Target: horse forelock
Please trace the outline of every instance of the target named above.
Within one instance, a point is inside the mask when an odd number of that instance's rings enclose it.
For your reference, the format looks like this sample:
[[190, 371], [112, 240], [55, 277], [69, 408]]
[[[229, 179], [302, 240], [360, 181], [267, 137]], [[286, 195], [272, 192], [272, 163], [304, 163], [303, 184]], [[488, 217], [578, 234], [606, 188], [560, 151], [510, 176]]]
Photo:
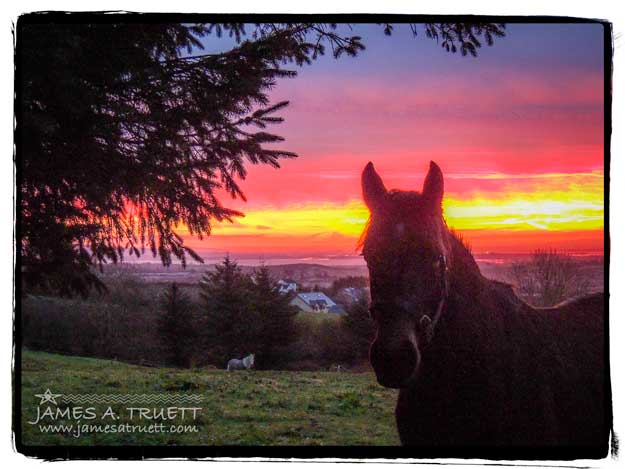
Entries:
[[422, 198], [422, 194], [417, 191], [406, 191], [394, 189], [387, 192], [387, 198], [391, 201], [404, 204], [408, 207], [415, 206]]
[[392, 230], [398, 238], [409, 232], [418, 235], [418, 241], [421, 246], [438, 251], [447, 255], [449, 230], [441, 212], [432, 212], [430, 208], [422, 204], [423, 197], [421, 193], [414, 191], [391, 190], [386, 195], [386, 200], [379, 211], [370, 215], [357, 244], [357, 249], [362, 250], [368, 241], [381, 241], [381, 231]]

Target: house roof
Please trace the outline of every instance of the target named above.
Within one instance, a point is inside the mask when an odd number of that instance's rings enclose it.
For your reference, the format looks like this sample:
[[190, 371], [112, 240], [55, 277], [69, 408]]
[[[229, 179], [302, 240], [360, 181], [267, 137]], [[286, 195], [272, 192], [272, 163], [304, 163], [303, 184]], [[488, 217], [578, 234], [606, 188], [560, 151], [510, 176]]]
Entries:
[[321, 292], [310, 292], [306, 293], [299, 293], [298, 296], [305, 302], [310, 305], [319, 304], [320, 301], [325, 303], [326, 306], [329, 307], [336, 305], [336, 303], [326, 295]]

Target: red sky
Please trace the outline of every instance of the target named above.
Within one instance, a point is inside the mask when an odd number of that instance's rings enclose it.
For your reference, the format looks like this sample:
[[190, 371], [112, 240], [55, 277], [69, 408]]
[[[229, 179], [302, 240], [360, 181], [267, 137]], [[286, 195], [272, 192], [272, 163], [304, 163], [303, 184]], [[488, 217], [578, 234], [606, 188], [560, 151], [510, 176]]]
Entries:
[[284, 162], [280, 169], [250, 166], [248, 178], [241, 184], [249, 202], [232, 201], [224, 194], [221, 198], [225, 205], [247, 213], [233, 225], [218, 225], [211, 236], [202, 241], [187, 239], [188, 244], [202, 252], [271, 255], [354, 254], [358, 237], [368, 216], [361, 199], [360, 174], [367, 162], [372, 160], [388, 188], [420, 190], [430, 159], [436, 161], [444, 172], [446, 191], [444, 205], [448, 225], [464, 233], [476, 252], [529, 252], [538, 248], [599, 252], [603, 251], [603, 45], [601, 29], [595, 25], [546, 25], [509, 25], [507, 37], [481, 50], [478, 59], [448, 54], [424, 37], [414, 39], [399, 32], [387, 39], [374, 25], [359, 26], [368, 49], [358, 58], [327, 59], [301, 70], [297, 78], [280, 82], [271, 95], [275, 99], [289, 99], [291, 104], [283, 114], [287, 122], [269, 129], [287, 139], [279, 147], [297, 152], [300, 158]]

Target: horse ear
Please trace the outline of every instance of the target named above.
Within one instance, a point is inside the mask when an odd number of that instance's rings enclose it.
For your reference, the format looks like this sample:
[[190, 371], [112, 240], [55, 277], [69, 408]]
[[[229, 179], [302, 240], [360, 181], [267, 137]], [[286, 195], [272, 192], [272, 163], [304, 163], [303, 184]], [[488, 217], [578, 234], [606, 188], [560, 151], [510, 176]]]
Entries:
[[380, 176], [376, 172], [372, 163], [370, 161], [366, 166], [362, 174], [362, 183], [363, 197], [366, 205], [372, 212], [379, 209], [387, 192], [382, 180]]
[[442, 210], [442, 202], [444, 191], [444, 184], [442, 172], [437, 164], [431, 161], [428, 173], [425, 179], [422, 192], [422, 196], [431, 209], [441, 213]]

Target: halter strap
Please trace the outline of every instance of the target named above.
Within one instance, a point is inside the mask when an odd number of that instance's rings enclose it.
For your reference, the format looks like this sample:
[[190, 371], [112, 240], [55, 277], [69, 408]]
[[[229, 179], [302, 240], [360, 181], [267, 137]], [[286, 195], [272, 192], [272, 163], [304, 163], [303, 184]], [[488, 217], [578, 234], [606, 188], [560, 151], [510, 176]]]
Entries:
[[442, 259], [443, 289], [441, 298], [439, 302], [435, 313], [432, 318], [426, 314], [423, 315], [420, 320], [420, 325], [423, 330], [428, 343], [432, 340], [435, 328], [442, 314], [443, 310], [449, 291], [449, 287], [447, 275], [448, 270], [447, 267], [446, 258], [443, 254]]

